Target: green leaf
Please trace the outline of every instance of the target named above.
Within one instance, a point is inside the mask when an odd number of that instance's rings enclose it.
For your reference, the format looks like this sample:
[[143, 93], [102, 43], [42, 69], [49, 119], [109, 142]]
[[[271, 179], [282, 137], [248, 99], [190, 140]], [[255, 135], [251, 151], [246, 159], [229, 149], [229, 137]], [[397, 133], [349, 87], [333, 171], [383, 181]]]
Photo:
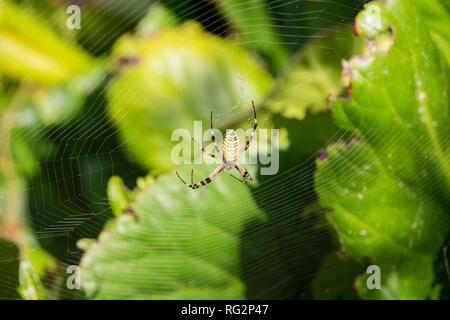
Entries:
[[21, 258], [22, 262], [27, 261], [32, 267], [34, 272], [39, 278], [43, 278], [47, 272], [54, 272], [57, 268], [57, 260], [53, 256], [43, 249], [41, 248], [30, 229], [28, 227], [24, 227], [20, 241], [21, 247]]
[[163, 28], [166, 27], [178, 24], [178, 18], [168, 9], [161, 4], [155, 1], [151, 6], [146, 15], [140, 20], [138, 25], [136, 29], [136, 36], [148, 36], [153, 34]]
[[24, 300], [44, 300], [47, 294], [42, 284], [38, 275], [29, 261], [21, 261], [19, 271], [20, 269], [19, 276], [19, 281], [20, 285], [18, 290]]
[[109, 55], [114, 44], [124, 33], [134, 31], [140, 21], [146, 14], [150, 6], [157, 1], [151, 0], [115, 0], [113, 4], [110, 1], [87, 1], [82, 3], [78, 3], [81, 9], [81, 29], [76, 31], [76, 36], [79, 43], [90, 52], [96, 56]]
[[133, 158], [146, 168], [166, 170], [172, 167], [171, 151], [177, 142], [171, 140], [172, 132], [178, 128], [192, 131], [195, 120], [203, 120], [203, 130], [209, 129], [209, 115], [212, 110], [215, 114], [216, 127], [250, 112], [252, 99], [257, 103], [269, 89], [271, 84], [271, 76], [252, 56], [232, 42], [224, 40], [204, 32], [197, 24], [187, 23], [182, 26], [164, 29], [152, 37], [136, 38], [125, 36], [116, 44], [113, 55], [116, 61], [122, 66], [119, 75], [112, 81], [107, 91], [109, 103], [108, 114], [117, 127], [121, 138]]
[[90, 69], [89, 71], [73, 77], [65, 83], [53, 86], [49, 88], [37, 88], [32, 94], [25, 108], [25, 112], [30, 112], [29, 109], [33, 109], [42, 124], [48, 126], [57, 124], [60, 125], [64, 122], [73, 120], [78, 115], [79, 115], [88, 96], [97, 89], [100, 84], [105, 80], [106, 74], [104, 65], [99, 65]]
[[[273, 124], [287, 133], [290, 145], [280, 156], [280, 177], [284, 178], [295, 164], [302, 173], [302, 180], [281, 183], [272, 176], [258, 176], [258, 180], [265, 181], [260, 185], [253, 183], [250, 190], [230, 177], [221, 175], [206, 189], [191, 193], [174, 175], [161, 177], [153, 181], [152, 177], [138, 180], [138, 188], [131, 192], [124, 187], [119, 177], [113, 177], [110, 181], [108, 191], [110, 203], [117, 218], [107, 225], [97, 242], [92, 243], [82, 259], [82, 286], [89, 296], [97, 298], [164, 298], [169, 299], [226, 298], [298, 298], [310, 296], [309, 287], [313, 270], [317, 269], [324, 251], [328, 249], [328, 233], [322, 232], [313, 233], [316, 240], [311, 244], [311, 235], [316, 217], [301, 220], [303, 211], [317, 200], [313, 188], [314, 159], [321, 147], [338, 132], [328, 111], [313, 114], [307, 113], [302, 120], [284, 118], [278, 115], [273, 117]], [[210, 267], [198, 266], [198, 262], [190, 260], [192, 255], [205, 257]], [[230, 223], [240, 230], [226, 237], [217, 231], [230, 229]], [[195, 180], [206, 175], [209, 170], [195, 170]], [[328, 92], [324, 92], [321, 98], [324, 111]], [[184, 166], [183, 178], [188, 179], [190, 171]], [[159, 268], [161, 260], [166, 261], [166, 271]], [[202, 273], [205, 277], [213, 272], [216, 278], [201, 278]], [[267, 127], [267, 122], [262, 116], [261, 127]], [[229, 257], [228, 264], [223, 262], [221, 255]], [[181, 273], [180, 265], [185, 265], [188, 269]], [[84, 248], [90, 244], [83, 241], [80, 246]], [[295, 86], [294, 82], [284, 84]]]
[[[422, 194], [412, 186], [395, 179], [377, 158], [372, 148], [365, 143], [353, 142], [348, 146], [337, 144], [328, 148], [328, 159], [318, 162], [318, 171], [316, 175], [316, 187], [322, 202], [335, 210], [329, 217], [330, 222], [338, 228], [343, 247], [344, 253], [359, 261], [369, 256], [381, 268], [382, 278], [382, 288], [380, 292], [370, 290], [369, 293], [378, 294], [387, 298], [419, 299], [427, 297], [430, 292], [433, 279], [433, 264], [434, 256], [440, 248], [448, 231], [448, 224], [442, 223], [448, 219], [446, 211], [427, 194]], [[363, 296], [368, 298], [373, 296]]]
[[416, 5], [418, 9], [426, 21], [428, 28], [445, 36], [450, 31], [450, 27], [446, 21], [448, 21], [450, 7], [446, 8], [444, 1], [434, 0], [430, 0], [428, 1], [417, 1]]
[[123, 213], [127, 209], [129, 205], [134, 199], [133, 195], [126, 187], [123, 183], [122, 178], [115, 176], [114, 176], [109, 179], [107, 191], [108, 195], [108, 198], [110, 202], [112, 211], [116, 217]]
[[[291, 143], [288, 149], [280, 154], [280, 170], [278, 174], [283, 179], [295, 164], [302, 173], [303, 179], [281, 184], [276, 176], [259, 176], [252, 171], [253, 176], [264, 183], [254, 183], [248, 188], [225, 174], [221, 174], [213, 183], [204, 189], [189, 191], [174, 174], [159, 177], [155, 180], [151, 177], [138, 180], [138, 188], [131, 192], [125, 189], [119, 177], [113, 177], [110, 181], [108, 191], [110, 202], [117, 218], [107, 225], [97, 241], [90, 244], [83, 241], [79, 247], [89, 246], [81, 262], [82, 274], [81, 284], [89, 297], [101, 299], [109, 298], [138, 299], [215, 299], [248, 298], [252, 299], [309, 297], [310, 276], [318, 266], [324, 251], [330, 248], [326, 245], [329, 233], [313, 231], [315, 217], [301, 220], [302, 214], [306, 208], [316, 201], [313, 189], [314, 158], [318, 151], [337, 131], [329, 113], [309, 114], [301, 121], [275, 116], [274, 121], [276, 127], [286, 129]], [[198, 180], [206, 176], [213, 167], [209, 169], [196, 170], [194, 179]], [[183, 166], [181, 176], [188, 181], [190, 172], [188, 166]], [[317, 241], [311, 242], [312, 233]], [[180, 265], [185, 266], [187, 270], [180, 270]], [[193, 257], [203, 259], [192, 261]], [[265, 128], [263, 119], [260, 123]]]
[[287, 73], [277, 80], [275, 87], [279, 90], [270, 98], [269, 108], [272, 112], [281, 113], [284, 117], [302, 120], [308, 110], [312, 113], [322, 112], [328, 108], [327, 103], [327, 99], [328, 95], [339, 95], [346, 85], [340, 81], [341, 71], [341, 58], [348, 58], [354, 53], [359, 52], [361, 45], [361, 41], [354, 38], [352, 29], [343, 29], [328, 34], [327, 37], [317, 39], [311, 42], [305, 47], [298, 52], [291, 63], [292, 67], [288, 69]]
[[247, 47], [252, 48], [266, 58], [273, 67], [277, 71], [283, 68], [288, 61], [289, 57], [289, 50], [284, 44], [276, 29], [276, 25], [272, 20], [265, 0], [256, 0], [252, 1], [251, 5], [245, 2], [237, 0], [219, 0], [217, 3], [218, 7], [230, 22], [232, 27], [238, 32], [239, 40], [245, 42]]
[[33, 152], [30, 147], [25, 140], [21, 135], [17, 135], [13, 138], [14, 142], [11, 145], [11, 152], [14, 158], [14, 161], [17, 167], [20, 168], [20, 173], [25, 177], [31, 177], [39, 171], [39, 163]]
[[[328, 148], [328, 157], [319, 161], [315, 181], [321, 204], [335, 209], [328, 219], [338, 229], [344, 252], [350, 257], [359, 260], [369, 256], [381, 269], [381, 290], [367, 290], [364, 279], [358, 281], [359, 294], [364, 298], [382, 298], [423, 299], [432, 295], [434, 276], [433, 262], [449, 232], [449, 201], [450, 167], [448, 163], [449, 146], [448, 69], [421, 21], [421, 15], [410, 1], [387, 1], [385, 6], [377, 2], [367, 4], [364, 11], [357, 16], [357, 32], [373, 38], [369, 54], [363, 57], [355, 56], [345, 65], [344, 74], [350, 74], [352, 81], [351, 97], [332, 101], [335, 120], [343, 128], [357, 132], [362, 141], [354, 140], [349, 144], [339, 143]], [[377, 21], [367, 16], [379, 11], [381, 21]]]
[[[252, 194], [258, 205], [268, 215], [268, 221], [248, 223], [242, 241], [243, 270], [242, 277], [247, 285], [247, 299], [312, 299], [311, 284], [314, 273], [319, 269], [323, 254], [331, 249], [329, 233], [322, 230], [316, 230], [317, 216], [307, 215], [306, 211], [317, 202], [317, 197], [313, 187], [316, 156], [322, 146], [339, 131], [328, 112], [314, 114], [307, 113], [302, 122], [295, 119], [288, 119], [278, 115], [273, 115], [272, 119], [274, 127], [286, 132], [289, 146], [279, 151], [279, 171], [274, 175], [262, 175], [258, 176], [259, 185], [253, 190]], [[292, 171], [301, 173], [301, 178]]]
[[[174, 172], [169, 175], [159, 177], [154, 183], [144, 185], [144, 189], [137, 189], [134, 201], [131, 206], [135, 214], [122, 214], [115, 221], [114, 227], [103, 231], [98, 240], [89, 247], [81, 261], [81, 285], [90, 298], [103, 299], [241, 299], [245, 297], [245, 287], [240, 278], [240, 239], [245, 223], [266, 218], [251, 197], [249, 187], [222, 173], [213, 183], [201, 190], [190, 190], [178, 180]], [[195, 170], [195, 180], [203, 179], [209, 172], [206, 168]], [[185, 166], [181, 174], [187, 178], [190, 171]]]
[[312, 285], [313, 295], [314, 299], [325, 300], [338, 299], [353, 300], [358, 298], [353, 284], [355, 277], [363, 271], [361, 265], [348, 259], [338, 257], [333, 251], [325, 256], [320, 270], [315, 277]]
[[[243, 277], [247, 285], [247, 299], [288, 299], [311, 298], [318, 294], [311, 288], [314, 273], [318, 270], [322, 261], [322, 256], [332, 248], [329, 231], [316, 229], [318, 215], [306, 214], [317, 201], [313, 186], [313, 180], [315, 169], [315, 158], [323, 146], [331, 139], [338, 136], [345, 138], [347, 134], [335, 125], [328, 107], [327, 99], [330, 87], [336, 87], [336, 94], [345, 86], [333, 82], [339, 79], [340, 54], [349, 55], [353, 47], [348, 29], [330, 33], [330, 40], [324, 39], [310, 42], [292, 61], [293, 68], [275, 84], [276, 93], [268, 99], [266, 109], [277, 112], [270, 117], [274, 128], [280, 129], [280, 141], [279, 170], [275, 176], [259, 176], [261, 183], [253, 193], [260, 206], [267, 214], [269, 219], [266, 223], [249, 225], [244, 248], [258, 248], [253, 255], [245, 254]], [[266, 267], [258, 272], [254, 272], [253, 261], [263, 261]], [[301, 178], [292, 174], [294, 167], [296, 172], [301, 172]]]
[[448, 36], [450, 33], [450, 24], [447, 22], [450, 21], [450, 9], [445, 7], [445, 3], [438, 0], [431, 0], [429, 1], [417, 1], [416, 4], [418, 7], [418, 9], [423, 17], [424, 21], [429, 29], [432, 37], [438, 47], [445, 56], [448, 64], [450, 65], [450, 40]]

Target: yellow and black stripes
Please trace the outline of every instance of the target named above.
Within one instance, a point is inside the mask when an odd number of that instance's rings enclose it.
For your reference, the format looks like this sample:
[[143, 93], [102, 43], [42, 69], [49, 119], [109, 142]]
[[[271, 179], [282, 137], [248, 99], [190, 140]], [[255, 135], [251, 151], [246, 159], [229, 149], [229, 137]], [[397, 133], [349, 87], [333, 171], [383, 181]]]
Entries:
[[230, 163], [234, 162], [237, 160], [239, 149], [239, 139], [237, 135], [234, 130], [229, 130], [226, 134], [224, 139], [222, 148], [223, 152], [223, 157], [225, 162]]
[[187, 184], [179, 175], [177, 171], [176, 173], [179, 179], [187, 186], [192, 189], [197, 189], [210, 183], [221, 172], [225, 169], [228, 170], [237, 169], [244, 180], [239, 179], [232, 175], [236, 179], [239, 181], [247, 184], [249, 180], [252, 181], [254, 180], [245, 168], [237, 162], [238, 155], [248, 149], [250, 144], [253, 139], [256, 132], [257, 124], [255, 103], [252, 101], [254, 119], [252, 125], [252, 129], [249, 138], [241, 148], [239, 148], [239, 138], [234, 130], [228, 130], [222, 144], [222, 152], [217, 146], [216, 140], [213, 127], [213, 114], [211, 111], [210, 123], [211, 121], [211, 139], [214, 143], [216, 154], [209, 153], [209, 152], [193, 139], [194, 142], [199, 145], [203, 152], [207, 154], [213, 158], [217, 159], [220, 154], [222, 154], [221, 159], [222, 163], [217, 166], [206, 178], [198, 183], [193, 184], [193, 169], [191, 173], [191, 184]]
[[253, 179], [251, 175], [249, 173], [243, 166], [236, 162], [235, 167], [239, 172], [243, 178], [245, 180], [242, 182], [247, 183], [248, 183], [248, 180], [253, 181]]
[[187, 186], [192, 189], [197, 189], [200, 187], [210, 183], [210, 182], [226, 167], [222, 164], [212, 171], [210, 175], [203, 180], [198, 183], [194, 184], [191, 180], [191, 184]]
[[177, 171], [176, 173], [177, 175], [180, 180], [191, 189], [197, 189], [200, 187], [210, 183], [225, 167], [225, 165], [224, 164], [220, 164], [219, 166], [210, 173], [210, 175], [203, 180], [198, 183], [193, 184], [193, 169], [191, 172], [191, 184], [187, 184], [179, 175]]

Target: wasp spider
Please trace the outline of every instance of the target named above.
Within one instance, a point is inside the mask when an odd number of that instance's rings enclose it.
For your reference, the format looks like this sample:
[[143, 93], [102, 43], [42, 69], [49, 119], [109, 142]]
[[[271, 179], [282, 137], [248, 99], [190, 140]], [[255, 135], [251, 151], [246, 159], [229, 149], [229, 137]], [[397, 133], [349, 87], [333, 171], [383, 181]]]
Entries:
[[214, 134], [213, 125], [213, 113], [211, 112], [210, 122], [211, 124], [211, 138], [214, 143], [216, 154], [212, 154], [207, 151], [194, 139], [193, 140], [202, 150], [206, 154], [215, 159], [221, 158], [221, 163], [203, 180], [198, 183], [193, 183], [193, 169], [191, 172], [191, 184], [187, 184], [180, 176], [177, 171], [176, 174], [180, 180], [191, 189], [197, 189], [202, 186], [208, 184], [224, 170], [228, 171], [236, 169], [242, 177], [243, 181], [230, 173], [230, 175], [239, 181], [247, 184], [249, 180], [253, 182], [253, 179], [246, 169], [240, 164], [237, 161], [238, 156], [249, 148], [251, 142], [255, 134], [257, 126], [256, 112], [254, 102], [252, 101], [253, 112], [254, 118], [252, 126], [252, 130], [248, 140], [247, 140], [243, 146], [239, 147], [239, 138], [234, 130], [227, 130], [225, 137], [222, 144], [222, 151], [218, 148]]

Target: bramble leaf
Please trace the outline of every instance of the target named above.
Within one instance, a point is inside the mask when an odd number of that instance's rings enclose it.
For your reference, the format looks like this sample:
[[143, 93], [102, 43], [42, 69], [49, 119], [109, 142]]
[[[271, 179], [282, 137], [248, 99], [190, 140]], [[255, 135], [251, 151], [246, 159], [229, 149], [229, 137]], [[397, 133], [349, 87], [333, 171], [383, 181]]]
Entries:
[[364, 298], [422, 299], [433, 296], [435, 275], [432, 263], [449, 233], [449, 204], [450, 166], [448, 161], [449, 147], [448, 66], [433, 42], [419, 10], [410, 1], [392, 0], [383, 5], [377, 1], [365, 5], [365, 10], [357, 16], [356, 30], [359, 34], [368, 36], [369, 52], [366, 56], [356, 56], [344, 65], [344, 74], [351, 75], [352, 89], [349, 99], [337, 99], [333, 101], [334, 116], [339, 126], [356, 132], [363, 141], [355, 140], [348, 144], [340, 143], [328, 147], [326, 159], [319, 160], [315, 181], [321, 204], [333, 208], [334, 212], [329, 215], [329, 220], [338, 230], [344, 251], [349, 257], [359, 260], [369, 256], [381, 269], [381, 290], [367, 290], [366, 277], [357, 280], [358, 292]]
[[[240, 278], [241, 259], [240, 252], [241, 239], [245, 224], [252, 221], [266, 218], [251, 197], [249, 187], [223, 173], [210, 185], [201, 190], [190, 190], [179, 181], [175, 173], [171, 173], [134, 191], [134, 201], [130, 206], [135, 212], [120, 215], [114, 222], [112, 227], [102, 232], [98, 240], [88, 248], [80, 264], [82, 271], [81, 285], [89, 297], [99, 299], [241, 299], [245, 297], [245, 287]], [[204, 178], [209, 172], [203, 168], [195, 171], [195, 181]], [[189, 177], [189, 170], [183, 170], [182, 175]]]

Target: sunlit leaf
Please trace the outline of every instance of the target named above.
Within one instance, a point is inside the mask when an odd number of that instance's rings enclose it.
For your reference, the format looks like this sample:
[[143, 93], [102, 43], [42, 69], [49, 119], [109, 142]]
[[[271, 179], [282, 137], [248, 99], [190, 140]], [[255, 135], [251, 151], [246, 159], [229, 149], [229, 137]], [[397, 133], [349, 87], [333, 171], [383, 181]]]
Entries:
[[140, 21], [136, 29], [136, 36], [149, 36], [161, 29], [173, 25], [177, 25], [179, 21], [177, 17], [168, 9], [161, 4], [157, 2], [152, 4], [147, 13]]
[[328, 155], [318, 160], [318, 170], [315, 180], [321, 203], [334, 209], [328, 218], [338, 229], [344, 252], [350, 257], [359, 260], [368, 257], [381, 268], [381, 290], [368, 290], [366, 284], [367, 276], [358, 280], [359, 295], [366, 298], [422, 299], [434, 295], [434, 260], [448, 235], [449, 227], [449, 203], [450, 167], [448, 163], [449, 143], [448, 70], [422, 21], [421, 15], [412, 2], [398, 0], [388, 2], [384, 5], [377, 2], [369, 3], [357, 18], [356, 31], [371, 38], [371, 52], [365, 56], [355, 56], [345, 65], [344, 74], [351, 74], [352, 88], [350, 98], [333, 100], [333, 114], [339, 126], [356, 132], [362, 140], [335, 144], [327, 149]]
[[86, 71], [93, 66], [94, 62], [91, 58], [79, 48], [65, 41], [42, 21], [31, 14], [25, 9], [8, 0], [0, 0], [0, 73], [4, 74], [14, 79], [24, 79], [31, 80], [38, 84], [49, 85], [63, 82], [78, 74]]
[[19, 281], [20, 285], [18, 290], [24, 300], [42, 300], [46, 298], [46, 293], [38, 275], [31, 264], [27, 261], [23, 261], [20, 263], [19, 274]]
[[108, 185], [108, 197], [110, 201], [112, 211], [115, 216], [119, 216], [121, 214], [126, 210], [133, 199], [132, 193], [123, 185], [123, 181], [118, 177], [114, 176], [109, 180]]
[[[89, 297], [100, 299], [110, 298], [121, 299], [241, 299], [245, 297], [245, 287], [240, 278], [241, 263], [240, 250], [240, 241], [245, 224], [251, 221], [265, 220], [265, 216], [257, 206], [252, 198], [248, 187], [225, 174], [220, 175], [213, 183], [201, 190], [192, 190], [183, 185], [174, 172], [146, 185], [144, 189], [135, 189], [135, 198], [131, 206], [134, 212], [127, 211], [116, 219], [113, 227], [102, 232], [98, 240], [88, 248], [81, 262], [82, 274], [81, 284]], [[203, 168], [195, 171], [195, 180], [201, 180], [209, 173]], [[188, 170], [183, 170], [182, 174], [189, 176]]]
[[327, 34], [326, 38], [315, 39], [298, 52], [291, 63], [292, 67], [287, 70], [286, 74], [280, 77], [275, 85], [276, 93], [270, 98], [269, 109], [273, 112], [279, 113], [288, 118], [296, 118], [301, 121], [305, 116], [307, 109], [312, 113], [322, 112], [328, 108], [328, 104], [327, 99], [329, 95], [338, 95], [345, 88], [346, 84], [341, 81], [341, 59], [347, 58], [361, 50], [361, 40], [356, 40], [353, 36], [353, 30], [347, 28]]

